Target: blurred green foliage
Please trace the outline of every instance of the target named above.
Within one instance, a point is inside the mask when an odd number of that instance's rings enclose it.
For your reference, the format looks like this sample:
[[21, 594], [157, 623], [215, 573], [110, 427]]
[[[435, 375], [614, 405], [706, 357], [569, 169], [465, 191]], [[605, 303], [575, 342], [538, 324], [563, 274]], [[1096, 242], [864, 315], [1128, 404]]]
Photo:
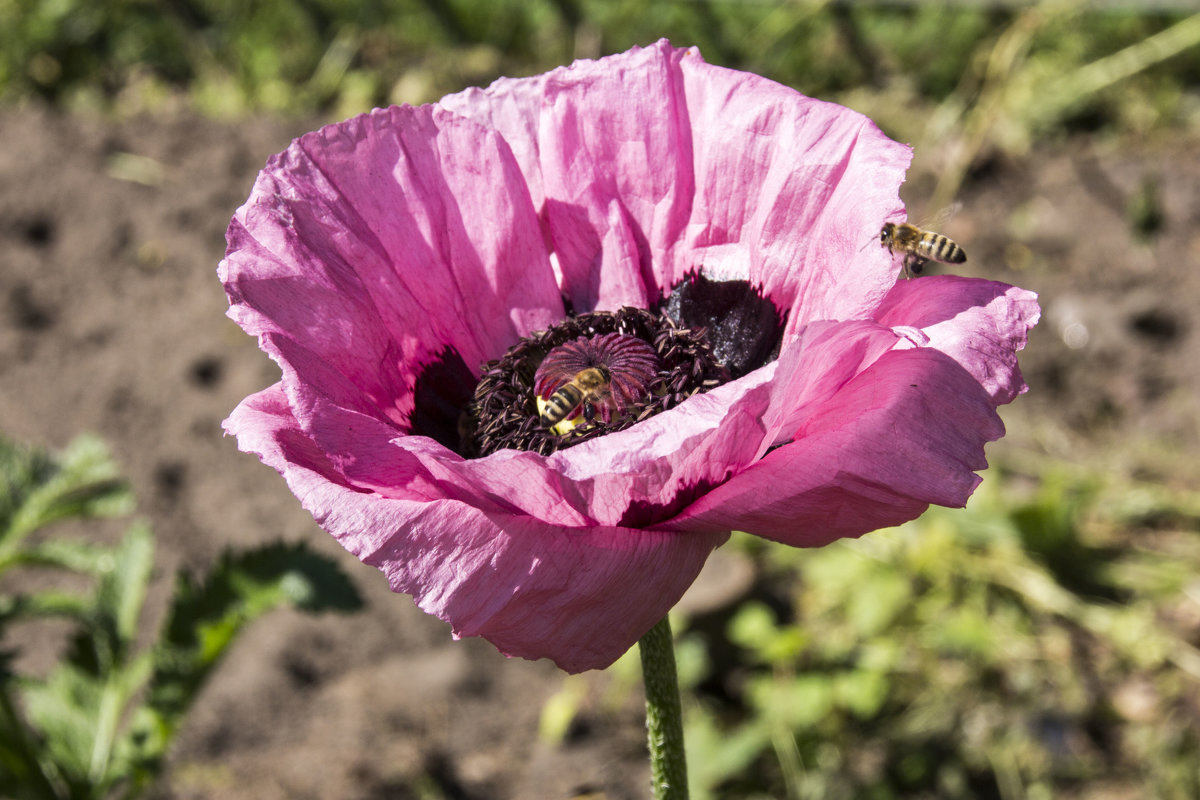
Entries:
[[843, 103], [874, 118], [889, 135], [917, 146], [914, 175], [931, 174], [938, 180], [926, 212], [950, 206], [971, 169], [997, 154], [1022, 156], [1035, 140], [1075, 131], [1141, 134], [1170, 127], [1200, 127], [1200, 17], [1177, 2], [1137, 4], [1099, 0], [868, 2], [817, 0], [449, 0], [168, 0], [0, 0], [0, 105], [39, 100], [70, 109], [98, 109], [127, 115], [183, 107], [228, 118], [261, 111], [341, 119], [387, 103], [422, 103], [500, 77], [536, 74], [580, 58], [618, 52], [665, 37], [677, 45], [697, 45], [709, 62], [762, 74], [814, 96]]
[[[1121, 10], [1098, 10], [1081, 0], [1034, 4], [944, 3], [757, 2], [752, 0], [671, 0], [652, 4], [628, 0], [273, 0], [251, 3], [222, 0], [0, 0], [0, 101], [40, 97], [52, 102], [113, 107], [151, 105], [178, 91], [209, 112], [231, 114], [254, 110], [345, 113], [395, 101], [423, 101], [500, 76], [537, 73], [579, 57], [592, 57], [667, 37], [679, 45], [698, 45], [709, 61], [770, 76], [812, 95], [834, 98], [852, 91], [888, 92], [906, 105], [936, 105], [960, 91], [976, 92], [987, 77], [989, 57], [998, 41], [1016, 45], [1009, 75], [990, 76], [1007, 80], [1026, 67], [1039, 86], [1064, 82], [1073, 71], [1164, 32], [1185, 17], [1181, 12], [1125, 3]], [[1200, 49], [1174, 51], [1169, 65], [1147, 62], [1142, 85], [1144, 101], [1169, 106], [1200, 82]], [[1076, 122], [1089, 125], [1119, 118], [1127, 100], [1087, 84], [1073, 90], [1090, 96], [1060, 100]]]
[[39, 100], [70, 109], [100, 109], [127, 115], [183, 106], [224, 118], [264, 111], [340, 119], [389, 103], [422, 103], [499, 77], [535, 74], [583, 57], [596, 57], [666, 37], [677, 45], [696, 45], [711, 63], [756, 72], [823, 99], [838, 101], [873, 117], [889, 135], [917, 146], [913, 176], [937, 176], [926, 212], [950, 206], [972, 168], [997, 154], [1022, 156], [1034, 140], [1082, 130], [1141, 135], [1157, 129], [1200, 126], [1200, 17], [1175, 2], [1139, 4], [1098, 0], [870, 2], [818, 0], [453, 0], [169, 0], [0, 0], [0, 104]]
[[933, 508], [917, 522], [818, 550], [799, 550], [740, 540], [766, 571], [755, 595], [734, 608], [715, 629], [699, 620], [683, 638], [691, 663], [702, 653], [702, 667], [685, 669], [697, 699], [685, 717], [695, 798], [985, 798], [1128, 797], [1189, 798], [1200, 796], [1200, 650], [1198, 498], [1168, 495], [1164, 489], [1111, 486], [1089, 477], [1053, 471], [1035, 478], [991, 474], [964, 511]]
[[116, 544], [102, 544], [102, 538], [45, 537], [38, 532], [54, 522], [125, 515], [132, 509], [132, 497], [101, 441], [81, 436], [59, 455], [22, 448], [0, 439], [0, 576], [16, 568], [37, 568], [82, 579], [87, 591], [59, 589], [54, 581], [36, 582], [36, 589], [0, 592], [0, 638], [16, 624], [37, 625], [48, 618], [67, 622], [70, 632], [64, 653], [44, 675], [20, 674], [13, 667], [19, 653], [7, 651], [0, 658], [0, 796], [34, 800], [75, 800], [140, 797], [158, 773], [169, 746], [201, 686], [245, 625], [275, 607], [288, 604], [306, 611], [354, 610], [362, 604], [356, 590], [334, 563], [299, 546], [277, 544], [223, 556], [202, 582], [181, 571], [176, 580], [164, 627], [149, 647], [138, 647], [146, 639], [139, 626], [153, 567], [153, 539], [146, 525], [134, 522]]

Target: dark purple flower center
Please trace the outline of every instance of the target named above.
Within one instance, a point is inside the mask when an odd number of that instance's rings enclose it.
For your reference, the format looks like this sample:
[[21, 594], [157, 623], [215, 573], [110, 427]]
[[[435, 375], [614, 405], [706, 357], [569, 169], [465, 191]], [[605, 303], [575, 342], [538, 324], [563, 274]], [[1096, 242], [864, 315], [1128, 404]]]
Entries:
[[665, 315], [627, 306], [615, 312], [595, 312], [569, 317], [550, 329], [524, 338], [497, 360], [485, 364], [463, 432], [461, 451], [468, 455], [482, 456], [503, 448], [530, 450], [546, 454], [613, 431], [621, 430], [680, 403], [693, 394], [706, 391], [729, 379], [729, 371], [714, 358], [703, 332], [681, 327]]
[[715, 281], [692, 271], [650, 310], [632, 307], [569, 316], [548, 330], [531, 333], [498, 358], [483, 365], [479, 380], [457, 352], [448, 347], [420, 370], [414, 389], [415, 408], [410, 418], [411, 433], [430, 437], [465, 457], [481, 457], [504, 448], [546, 453], [628, 427], [765, 364], [777, 356], [786, 318], [759, 289], [741, 280]]

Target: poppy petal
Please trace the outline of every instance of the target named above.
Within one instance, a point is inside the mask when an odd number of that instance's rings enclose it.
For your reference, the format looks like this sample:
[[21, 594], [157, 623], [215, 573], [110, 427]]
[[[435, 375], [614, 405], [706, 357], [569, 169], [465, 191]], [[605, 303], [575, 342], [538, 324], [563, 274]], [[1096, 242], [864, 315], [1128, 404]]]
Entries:
[[705, 496], [664, 527], [681, 530], [741, 530], [796, 546], [819, 546], [844, 537], [853, 537], [915, 518], [931, 503], [961, 507], [980, 480], [974, 471], [986, 467], [982, 445], [1003, 435], [1003, 427], [989, 397], [971, 375], [948, 356], [932, 348], [889, 350], [810, 415], [792, 442], [776, 449]]
[[1007, 404], [1027, 389], [1018, 367], [1017, 354], [1026, 344], [1028, 332], [1038, 321], [1040, 312], [1035, 293], [1002, 283], [952, 276], [932, 276], [916, 281], [898, 281], [873, 317], [882, 324], [911, 326], [920, 329], [928, 339], [928, 345], [951, 355], [983, 385], [997, 404]]
[[511, 142], [535, 198], [544, 191], [543, 221], [560, 266], [562, 287], [576, 312], [649, 304], [695, 269], [717, 280], [740, 279], [761, 286], [789, 316], [793, 330], [813, 320], [861, 317], [877, 306], [895, 280], [896, 264], [876, 243], [882, 223], [903, 213], [898, 193], [912, 150], [887, 138], [869, 119], [847, 108], [808, 97], [760, 76], [707, 64], [696, 49], [675, 49], [664, 39], [650, 46], [594, 61], [583, 60], [534, 78], [499, 80], [486, 90], [469, 90], [441, 101], [456, 112], [496, 127]]
[[407, 428], [413, 405], [412, 389], [421, 365], [434, 360], [449, 346], [474, 368], [524, 335], [561, 318], [564, 310], [522, 176], [506, 144], [496, 133], [435, 107], [378, 110], [305, 136], [271, 160], [231, 224], [228, 251], [219, 271], [231, 302], [230, 316], [249, 332], [261, 336], [264, 348], [278, 360], [299, 359], [294, 375], [343, 405]]
[[226, 422], [226, 431], [238, 437], [239, 445], [279, 471], [302, 504], [351, 554], [385, 572], [394, 591], [412, 594], [420, 608], [450, 623], [456, 636], [484, 636], [510, 657], [549, 658], [566, 671], [575, 672], [608, 666], [665, 615], [694, 580], [709, 553], [728, 538], [727, 531], [695, 535], [607, 526], [573, 529], [482, 509], [445, 497], [433, 501], [386, 498], [345, 484], [295, 420], [279, 384], [245, 399]]

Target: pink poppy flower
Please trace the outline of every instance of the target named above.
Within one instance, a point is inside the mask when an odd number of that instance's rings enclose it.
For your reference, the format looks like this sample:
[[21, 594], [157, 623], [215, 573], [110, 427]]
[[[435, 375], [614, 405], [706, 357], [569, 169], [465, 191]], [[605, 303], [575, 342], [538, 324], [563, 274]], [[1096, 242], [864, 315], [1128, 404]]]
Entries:
[[[898, 192], [911, 154], [854, 111], [808, 98], [759, 76], [707, 65], [697, 51], [659, 44], [453, 95], [432, 106], [381, 109], [303, 136], [270, 160], [231, 223], [221, 273], [233, 317], [282, 368], [281, 382], [244, 400], [224, 424], [241, 446], [277, 470], [321, 526], [459, 636], [484, 636], [507, 655], [551, 659], [568, 672], [608, 666], [669, 611], [733, 528], [796, 546], [816, 546], [915, 518], [930, 504], [962, 506], [979, 481], [986, 443], [1004, 434], [995, 409], [1025, 390], [1015, 357], [1039, 313], [1034, 294], [998, 283], [949, 277], [897, 281], [899, 260], [877, 245], [882, 222], [904, 218]], [[580, 388], [588, 366], [597, 385]]]

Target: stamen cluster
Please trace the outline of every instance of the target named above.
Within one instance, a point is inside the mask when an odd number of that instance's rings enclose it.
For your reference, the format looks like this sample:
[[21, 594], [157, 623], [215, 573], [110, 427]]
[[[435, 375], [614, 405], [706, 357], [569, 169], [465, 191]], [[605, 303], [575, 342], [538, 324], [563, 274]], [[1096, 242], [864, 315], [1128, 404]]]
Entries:
[[[485, 365], [464, 430], [463, 450], [471, 456], [484, 456], [506, 447], [545, 454], [625, 428], [684, 402], [690, 396], [710, 389], [730, 379], [728, 370], [715, 359], [703, 330], [682, 328], [668, 317], [638, 308], [626, 307], [614, 312], [595, 312], [570, 317], [548, 330], [535, 333], [519, 342], [500, 358]], [[588, 421], [560, 434], [548, 428], [540, 421], [537, 397], [546, 398], [571, 381], [580, 370], [603, 365], [612, 379], [612, 404]]]

